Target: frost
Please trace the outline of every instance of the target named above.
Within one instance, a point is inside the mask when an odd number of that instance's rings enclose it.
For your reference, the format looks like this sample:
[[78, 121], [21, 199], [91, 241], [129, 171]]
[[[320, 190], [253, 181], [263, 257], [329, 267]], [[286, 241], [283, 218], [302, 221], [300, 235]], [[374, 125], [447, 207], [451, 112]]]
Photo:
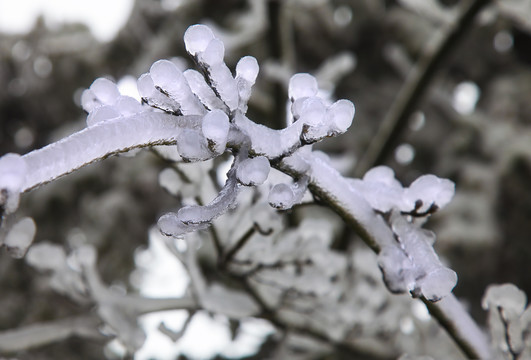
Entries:
[[10, 153], [0, 157], [0, 212], [4, 211], [7, 213], [12, 213], [18, 208], [20, 193], [24, 188], [24, 180], [28, 171], [28, 167], [23, 157], [17, 154]]
[[262, 156], [258, 156], [260, 157], [246, 159], [241, 162], [237, 167], [236, 176], [239, 182], [247, 186], [253, 186], [260, 185], [265, 182], [268, 176], [270, 169], [270, 165], [268, 159]]
[[26, 253], [29, 247], [33, 241], [36, 231], [36, 227], [35, 223], [32, 218], [26, 217], [16, 223], [9, 231], [4, 241], [4, 245], [7, 249], [10, 255], [15, 258], [22, 258]]

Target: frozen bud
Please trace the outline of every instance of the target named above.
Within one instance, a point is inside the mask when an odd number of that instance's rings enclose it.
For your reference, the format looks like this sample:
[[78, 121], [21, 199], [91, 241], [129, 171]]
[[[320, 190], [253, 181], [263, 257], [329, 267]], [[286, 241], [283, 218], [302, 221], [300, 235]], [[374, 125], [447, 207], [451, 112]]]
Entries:
[[452, 270], [441, 266], [417, 282], [417, 284], [420, 288], [422, 295], [427, 299], [431, 301], [437, 301], [450, 294], [457, 282], [457, 274]]
[[256, 59], [251, 56], [245, 56], [239, 60], [236, 66], [236, 76], [247, 81], [252, 84], [254, 84], [258, 75], [259, 70], [259, 66]]
[[81, 104], [83, 109], [88, 113], [89, 113], [99, 106], [101, 106], [101, 103], [97, 98], [93, 91], [89, 89], [87, 89], [83, 91], [81, 98]]
[[279, 183], [274, 186], [271, 190], [269, 194], [268, 201], [271, 206], [278, 209], [288, 209], [292, 207], [294, 203], [295, 196], [294, 192], [291, 187], [287, 184], [283, 183]]
[[354, 117], [355, 112], [355, 108], [353, 103], [347, 100], [338, 100], [327, 109], [327, 116], [331, 121], [334, 128], [338, 131], [342, 133], [346, 131], [351, 125]]
[[120, 94], [116, 84], [108, 79], [104, 78], [99, 78], [94, 81], [90, 87], [90, 90], [94, 93], [98, 100], [104, 104], [111, 105], [113, 104]]
[[423, 175], [413, 182], [405, 192], [405, 199], [411, 208], [411, 209], [415, 208], [415, 203], [420, 199], [424, 205], [422, 207], [415, 210], [422, 211], [427, 211], [432, 204], [436, 205], [438, 208], [442, 208], [450, 202], [454, 195], [455, 191], [455, 184], [451, 181], [447, 179], [441, 179], [434, 175]]
[[316, 95], [318, 90], [318, 86], [317, 81], [312, 75], [305, 73], [300, 73], [292, 76], [289, 82], [288, 93], [291, 100], [294, 101], [300, 98], [307, 97], [311, 97]]
[[314, 126], [318, 126], [322, 124], [325, 118], [326, 111], [326, 107], [321, 99], [317, 97], [312, 97], [305, 99], [300, 110], [300, 116], [301, 120], [306, 124]]
[[186, 31], [184, 35], [184, 40], [186, 49], [192, 56], [196, 56], [196, 54], [205, 51], [205, 50], [209, 44], [215, 37], [211, 29], [204, 25], [194, 25], [189, 27]]
[[0, 157], [0, 207], [3, 207], [6, 213], [12, 213], [17, 209], [19, 201], [20, 193], [23, 188], [26, 175], [28, 170], [24, 158], [18, 154], [10, 153]]
[[270, 168], [270, 164], [266, 157], [262, 156], [257, 157], [245, 159], [239, 165], [236, 171], [237, 178], [240, 183], [246, 186], [251, 186], [260, 185], [264, 183], [267, 178], [269, 174]]
[[41, 242], [34, 245], [30, 248], [25, 258], [26, 262], [31, 266], [41, 271], [56, 270], [61, 268], [66, 265], [66, 255], [62, 246], [55, 244], [45, 242]]
[[120, 113], [116, 110], [115, 106], [105, 105], [95, 109], [94, 111], [90, 112], [88, 116], [86, 121], [88, 127], [94, 126], [94, 125], [103, 121], [107, 121], [107, 120], [119, 117]]
[[503, 316], [507, 319], [516, 318], [514, 317], [520, 316], [525, 309], [527, 301], [527, 298], [525, 293], [513, 284], [507, 283], [508, 284], [496, 285], [490, 285], [487, 290], [482, 300], [482, 306], [484, 310], [492, 309], [496, 310], [500, 307], [503, 311]]
[[222, 63], [224, 58], [225, 52], [224, 43], [218, 39], [214, 39], [210, 41], [207, 47], [204, 51], [200, 56], [200, 60], [210, 66], [214, 66]]
[[363, 181], [370, 183], [379, 183], [396, 188], [402, 188], [402, 185], [395, 179], [395, 175], [393, 170], [389, 167], [385, 166], [378, 166], [369, 170], [363, 177]]
[[172, 62], [168, 60], [158, 60], [151, 66], [150, 70], [150, 74], [154, 84], [167, 91], [180, 90], [180, 85], [185, 81], [184, 77], [178, 67]]
[[221, 110], [214, 110], [206, 114], [203, 119], [202, 126], [202, 131], [204, 136], [207, 140], [208, 146], [212, 151], [216, 153], [220, 153], [224, 151], [226, 144], [230, 126], [229, 119], [227, 115]]
[[34, 220], [28, 217], [25, 217], [19, 221], [11, 228], [4, 241], [4, 245], [6, 246], [9, 253], [12, 257], [17, 258], [22, 258], [26, 253], [29, 247], [33, 241], [36, 231], [36, 226]]

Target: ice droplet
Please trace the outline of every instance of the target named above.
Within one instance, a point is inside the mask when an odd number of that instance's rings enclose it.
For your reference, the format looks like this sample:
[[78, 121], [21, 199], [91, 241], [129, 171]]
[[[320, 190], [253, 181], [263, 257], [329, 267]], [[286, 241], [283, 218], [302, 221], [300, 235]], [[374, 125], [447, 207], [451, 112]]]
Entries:
[[22, 258], [26, 253], [29, 247], [33, 241], [36, 231], [36, 227], [35, 223], [32, 218], [28, 217], [24, 217], [19, 221], [11, 228], [4, 241], [4, 245], [6, 246], [9, 253], [12, 257], [17, 258]]
[[245, 56], [239, 60], [236, 66], [236, 76], [245, 80], [252, 84], [254, 84], [258, 75], [259, 70], [259, 66], [257, 61], [254, 57], [250, 56]]
[[351, 126], [355, 113], [355, 108], [353, 103], [347, 100], [338, 100], [327, 109], [327, 115], [331, 120], [334, 127], [339, 131], [343, 133]]
[[291, 187], [287, 184], [283, 183], [279, 183], [274, 186], [271, 190], [269, 194], [268, 201], [271, 206], [278, 209], [286, 209], [291, 207], [294, 201], [295, 195]]
[[268, 176], [270, 169], [270, 164], [266, 157], [262, 156], [258, 156], [258, 157], [246, 159], [241, 162], [238, 167], [236, 173], [237, 178], [243, 185], [250, 186], [260, 185], [265, 182]]
[[184, 40], [186, 49], [193, 57], [199, 52], [204, 52], [211, 40], [213, 40], [215, 37], [213, 33], [210, 28], [204, 25], [194, 25], [189, 27], [186, 31], [184, 35]]
[[292, 76], [289, 82], [288, 93], [291, 100], [293, 101], [303, 97], [311, 97], [316, 95], [318, 90], [318, 86], [317, 81], [313, 76], [307, 73], [300, 73]]
[[90, 87], [90, 89], [95, 95], [103, 104], [112, 105], [120, 94], [116, 84], [110, 80], [105, 78], [99, 78], [94, 81]]

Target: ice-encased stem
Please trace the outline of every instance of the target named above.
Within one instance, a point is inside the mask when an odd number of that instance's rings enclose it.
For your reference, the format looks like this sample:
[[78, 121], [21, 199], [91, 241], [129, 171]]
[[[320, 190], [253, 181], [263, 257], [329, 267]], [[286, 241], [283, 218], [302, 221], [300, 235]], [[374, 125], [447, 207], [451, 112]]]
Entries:
[[[374, 212], [362, 195], [349, 185], [347, 179], [325, 161], [310, 152], [305, 152], [300, 149], [290, 157], [283, 160], [277, 167], [282, 171], [296, 177], [306, 175], [310, 176], [309, 190], [341, 216], [346, 223], [350, 225], [372, 250], [378, 253], [385, 247], [395, 243], [394, 234], [382, 218]], [[423, 299], [432, 315], [447, 331], [464, 353], [471, 359], [490, 359], [490, 347], [486, 336], [452, 293], [436, 303]]]
[[201, 116], [175, 116], [163, 113], [151, 112], [143, 112], [134, 115], [108, 120], [82, 130], [45, 147], [31, 152], [23, 156], [29, 170], [24, 181], [21, 192], [28, 191], [40, 185], [51, 181], [93, 162], [103, 159], [111, 155], [135, 148], [157, 145], [166, 145], [175, 144], [177, 137], [183, 128], [200, 130]]

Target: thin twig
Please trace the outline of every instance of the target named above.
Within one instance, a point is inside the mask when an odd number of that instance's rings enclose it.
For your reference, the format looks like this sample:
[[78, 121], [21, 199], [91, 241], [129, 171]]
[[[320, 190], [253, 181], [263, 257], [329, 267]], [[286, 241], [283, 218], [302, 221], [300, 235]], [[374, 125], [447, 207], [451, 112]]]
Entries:
[[425, 91], [432, 81], [445, 58], [455, 47], [471, 26], [477, 14], [488, 4], [490, 0], [470, 0], [464, 4], [456, 19], [442, 36], [435, 35], [432, 40], [436, 44], [426, 46], [425, 50], [416, 64], [410, 72], [398, 95], [383, 120], [377, 133], [371, 141], [367, 150], [355, 169], [355, 177], [362, 177], [370, 168], [383, 162], [394, 148], [397, 140], [403, 129], [407, 124], [409, 116], [415, 109]]

